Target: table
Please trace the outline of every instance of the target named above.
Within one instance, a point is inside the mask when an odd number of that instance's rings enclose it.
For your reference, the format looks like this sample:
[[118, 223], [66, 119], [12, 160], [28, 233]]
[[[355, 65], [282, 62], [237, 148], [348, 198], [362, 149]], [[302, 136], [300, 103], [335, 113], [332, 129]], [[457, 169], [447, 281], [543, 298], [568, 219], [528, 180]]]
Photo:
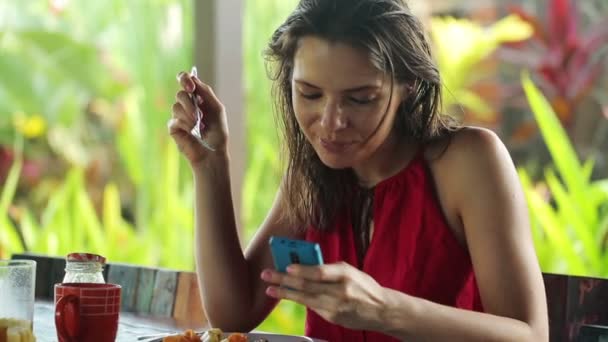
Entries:
[[[170, 318], [155, 318], [143, 316], [130, 313], [120, 313], [119, 326], [116, 342], [130, 342], [137, 341], [137, 336], [171, 332], [180, 332], [185, 329], [179, 328], [181, 324]], [[54, 320], [54, 303], [46, 301], [36, 301], [35, 305], [34, 322], [34, 333], [38, 342], [57, 342]]]
[[[185, 330], [187, 322], [181, 322], [171, 318], [166, 318], [143, 316], [130, 313], [120, 313], [118, 332], [116, 342], [136, 342], [138, 336], [166, 333], [181, 332]], [[56, 331], [54, 321], [54, 303], [47, 301], [36, 301], [35, 305], [34, 322], [34, 333], [38, 342], [57, 342]], [[314, 342], [327, 342], [323, 340], [313, 339]], [[194, 327], [198, 330], [204, 329], [208, 327]]]

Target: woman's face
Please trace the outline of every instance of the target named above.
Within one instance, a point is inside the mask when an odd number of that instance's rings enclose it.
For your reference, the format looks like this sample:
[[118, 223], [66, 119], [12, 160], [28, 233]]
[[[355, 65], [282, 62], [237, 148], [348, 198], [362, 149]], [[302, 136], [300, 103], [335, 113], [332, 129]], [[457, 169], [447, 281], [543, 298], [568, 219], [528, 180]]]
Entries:
[[366, 53], [345, 43], [332, 42], [316, 37], [308, 36], [300, 39], [298, 48], [294, 57], [294, 67], [292, 79], [292, 96], [295, 115], [300, 127], [323, 163], [329, 167], [339, 169], [359, 166], [371, 157], [381, 145], [392, 143], [390, 137], [397, 109], [404, 98], [404, 87], [394, 83], [391, 99], [391, 80], [389, 76], [375, 68]]

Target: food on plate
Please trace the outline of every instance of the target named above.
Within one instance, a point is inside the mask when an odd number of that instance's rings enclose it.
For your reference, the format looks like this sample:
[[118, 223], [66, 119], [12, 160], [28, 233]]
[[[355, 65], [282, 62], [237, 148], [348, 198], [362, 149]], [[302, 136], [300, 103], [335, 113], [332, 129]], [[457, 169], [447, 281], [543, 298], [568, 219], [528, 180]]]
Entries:
[[205, 342], [220, 342], [223, 333], [220, 329], [214, 328], [215, 329], [210, 329], [206, 331], [205, 332], [202, 336], [202, 341]]
[[[248, 342], [249, 340], [246, 334], [238, 333], [233, 333], [222, 339], [223, 333], [220, 329], [210, 329], [203, 334], [202, 338], [202, 342]], [[250, 341], [253, 342], [263, 342], [261, 341]]]
[[189, 329], [190, 330], [187, 330], [182, 334], [168, 336], [164, 338], [163, 337], [163, 342], [201, 342], [201, 337], [198, 336], [193, 330]]
[[222, 340], [222, 342], [226, 341], [227, 342], [248, 342], [248, 339], [246, 335], [245, 334], [236, 333], [229, 335], [226, 339]]
[[250, 341], [246, 334], [240, 333], [232, 333], [225, 338], [221, 338], [224, 334], [220, 329], [214, 328], [206, 331], [200, 336], [192, 330], [187, 330], [182, 334], [168, 336], [163, 338], [163, 342], [269, 342], [265, 339], [258, 339]]

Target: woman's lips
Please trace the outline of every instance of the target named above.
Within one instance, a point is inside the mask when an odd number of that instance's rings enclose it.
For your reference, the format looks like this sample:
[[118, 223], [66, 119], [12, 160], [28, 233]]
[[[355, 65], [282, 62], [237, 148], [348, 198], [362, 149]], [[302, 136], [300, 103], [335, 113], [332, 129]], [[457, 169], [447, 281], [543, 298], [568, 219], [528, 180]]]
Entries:
[[353, 144], [352, 142], [344, 142], [332, 141], [321, 139], [320, 138], [320, 143], [323, 148], [329, 152], [334, 153], [341, 153], [343, 152]]

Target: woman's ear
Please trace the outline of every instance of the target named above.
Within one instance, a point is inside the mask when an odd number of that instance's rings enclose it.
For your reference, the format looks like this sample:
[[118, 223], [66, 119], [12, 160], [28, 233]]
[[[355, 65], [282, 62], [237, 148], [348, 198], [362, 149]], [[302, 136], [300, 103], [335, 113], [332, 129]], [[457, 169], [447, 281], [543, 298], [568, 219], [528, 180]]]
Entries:
[[401, 101], [403, 103], [408, 101], [412, 94], [414, 90], [412, 83], [408, 82], [407, 83], [403, 83], [400, 88], [402, 96]]
[[405, 83], [404, 87], [406, 94], [404, 95], [408, 96], [413, 92], [414, 88], [413, 84], [409, 82], [408, 82], [406, 83]]

